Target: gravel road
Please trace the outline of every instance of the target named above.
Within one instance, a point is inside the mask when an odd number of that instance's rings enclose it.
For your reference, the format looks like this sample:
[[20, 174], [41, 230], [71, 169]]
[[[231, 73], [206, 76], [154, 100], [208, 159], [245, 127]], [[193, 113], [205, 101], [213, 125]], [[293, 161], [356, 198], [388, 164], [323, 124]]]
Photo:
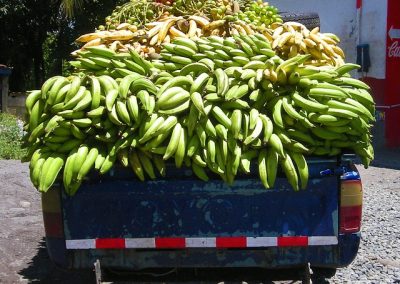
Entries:
[[[48, 259], [44, 245], [44, 233], [40, 208], [40, 196], [32, 186], [29, 180], [28, 164], [22, 164], [18, 161], [0, 161], [0, 283], [91, 283], [91, 273], [67, 272], [57, 270]], [[379, 151], [372, 167], [366, 170], [359, 166], [364, 186], [364, 200], [362, 238], [361, 246], [357, 257], [353, 264], [346, 268], [338, 270], [337, 275], [328, 282], [333, 283], [400, 283], [400, 161], [400, 149], [390, 151], [386, 150]]]

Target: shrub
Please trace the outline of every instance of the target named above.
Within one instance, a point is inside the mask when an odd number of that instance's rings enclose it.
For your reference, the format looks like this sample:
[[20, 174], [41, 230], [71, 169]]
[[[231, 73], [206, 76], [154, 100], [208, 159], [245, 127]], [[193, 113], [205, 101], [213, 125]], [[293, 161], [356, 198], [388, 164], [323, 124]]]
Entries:
[[0, 159], [21, 159], [24, 155], [26, 151], [21, 148], [22, 142], [23, 131], [22, 128], [22, 121], [18, 120], [15, 116], [8, 114], [4, 113], [0, 113]]

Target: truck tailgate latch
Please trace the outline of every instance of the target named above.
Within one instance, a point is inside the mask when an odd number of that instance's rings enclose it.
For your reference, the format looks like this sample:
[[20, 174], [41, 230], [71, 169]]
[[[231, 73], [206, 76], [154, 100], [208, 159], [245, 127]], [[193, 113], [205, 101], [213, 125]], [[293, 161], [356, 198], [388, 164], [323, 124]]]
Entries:
[[338, 167], [340, 168], [332, 169], [328, 169], [320, 171], [320, 175], [323, 176], [327, 176], [340, 175], [344, 175], [342, 174], [346, 173], [347, 169], [344, 167]]

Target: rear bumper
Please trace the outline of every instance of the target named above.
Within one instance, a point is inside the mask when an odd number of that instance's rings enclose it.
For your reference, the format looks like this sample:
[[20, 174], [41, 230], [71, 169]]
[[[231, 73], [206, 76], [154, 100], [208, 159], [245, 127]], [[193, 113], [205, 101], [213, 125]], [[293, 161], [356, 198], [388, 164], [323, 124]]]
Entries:
[[150, 268], [234, 268], [242, 267], [253, 268], [281, 269], [298, 267], [308, 263], [315, 267], [334, 268], [344, 267], [350, 264], [356, 256], [358, 250], [360, 239], [360, 233], [355, 234], [340, 235], [338, 245], [330, 246], [301, 247], [287, 248], [237, 249], [194, 249], [166, 250], [104, 249], [76, 250], [67, 250], [65, 246], [65, 240], [56, 238], [47, 238], [47, 245], [50, 257], [54, 263], [63, 268], [76, 269], [88, 269], [93, 267], [93, 263], [98, 259], [101, 261], [102, 267], [126, 270], [136, 270]]

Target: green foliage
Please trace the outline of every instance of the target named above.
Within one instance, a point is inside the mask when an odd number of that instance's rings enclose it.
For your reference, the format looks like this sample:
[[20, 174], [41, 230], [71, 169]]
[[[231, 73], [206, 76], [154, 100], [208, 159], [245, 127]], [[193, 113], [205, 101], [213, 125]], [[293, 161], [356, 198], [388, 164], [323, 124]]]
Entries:
[[64, 11], [65, 14], [70, 18], [72, 18], [76, 9], [81, 8], [83, 3], [82, 2], [84, 1], [80, 0], [62, 0], [61, 3], [61, 7]]
[[69, 63], [71, 62], [67, 60], [63, 60], [62, 65], [62, 76], [67, 77], [72, 76], [75, 71], [74, 72], [74, 67]]
[[0, 22], [2, 25], [0, 31], [0, 62], [14, 68], [10, 81], [10, 86], [12, 91], [20, 91], [32, 88], [40, 84], [44, 78], [44, 62], [42, 45], [46, 38], [48, 32], [52, 30], [57, 24], [59, 6], [54, 3], [58, 1], [20, 0], [9, 1], [5, 0], [0, 0], [0, 7], [4, 7], [0, 11]]
[[0, 159], [21, 159], [24, 155], [26, 151], [21, 148], [22, 142], [22, 130], [20, 125], [18, 125], [18, 121], [16, 117], [9, 114], [4, 113], [0, 113]]
[[167, 7], [158, 3], [145, 0], [137, 0], [135, 1], [131, 1], [121, 5], [116, 6], [111, 15], [107, 17], [105, 23], [107, 29], [114, 29], [121, 23], [126, 22], [137, 26], [141, 26], [145, 24], [153, 21], [160, 16], [166, 11], [168, 10]]
[[58, 61], [57, 56], [57, 51], [56, 51], [58, 43], [57, 35], [54, 33], [50, 33], [45, 40], [42, 46], [43, 46], [44, 67], [45, 78], [47, 78], [59, 70], [55, 70], [53, 69], [57, 69], [56, 66]]
[[94, 31], [95, 27], [103, 23], [105, 18], [113, 9], [116, 5], [127, 1], [121, 0], [38, 0], [0, 0], [0, 64], [4, 64], [13, 68], [13, 72], [10, 78], [10, 91], [21, 91], [40, 88], [45, 79], [63, 72], [63, 60], [70, 59], [70, 53], [79, 47], [73, 42], [79, 35]]

